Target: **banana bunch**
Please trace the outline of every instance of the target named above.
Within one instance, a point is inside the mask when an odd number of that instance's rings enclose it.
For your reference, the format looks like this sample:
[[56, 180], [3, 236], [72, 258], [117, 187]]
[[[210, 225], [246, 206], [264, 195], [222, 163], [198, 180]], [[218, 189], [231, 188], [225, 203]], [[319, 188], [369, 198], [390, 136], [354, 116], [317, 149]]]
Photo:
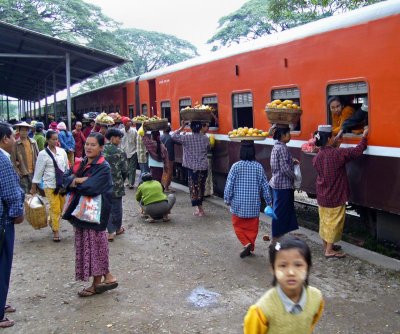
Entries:
[[103, 112], [97, 116], [95, 120], [97, 124], [98, 123], [109, 124], [114, 124], [114, 122], [113, 118], [108, 115], [104, 112]]

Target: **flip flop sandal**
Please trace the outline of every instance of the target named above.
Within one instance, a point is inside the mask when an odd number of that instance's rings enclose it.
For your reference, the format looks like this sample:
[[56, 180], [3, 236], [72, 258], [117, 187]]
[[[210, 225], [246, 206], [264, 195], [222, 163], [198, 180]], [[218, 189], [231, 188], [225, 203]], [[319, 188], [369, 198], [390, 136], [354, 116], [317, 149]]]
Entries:
[[342, 246], [338, 245], [333, 245], [332, 248], [333, 251], [338, 251], [342, 249]]
[[60, 242], [61, 241], [60, 237], [53, 237], [53, 242]]
[[116, 235], [121, 235], [121, 234], [125, 233], [125, 227], [122, 226], [120, 230], [116, 232]]
[[16, 312], [16, 309], [10, 305], [5, 305], [5, 309], [4, 312], [7, 313], [12, 313]]
[[84, 289], [78, 292], [79, 297], [90, 297], [98, 293], [96, 291], [94, 292], [89, 290], [85, 288]]
[[15, 323], [14, 321], [7, 318], [2, 319], [4, 320], [0, 320], [0, 328], [5, 328], [12, 327]]
[[325, 258], [328, 259], [332, 258], [341, 259], [346, 257], [346, 254], [340, 253], [334, 253], [336, 254], [329, 255], [325, 255]]
[[106, 291], [114, 289], [118, 287], [118, 282], [110, 282], [108, 283], [102, 283], [98, 284], [95, 288], [96, 293], [99, 294], [106, 292]]

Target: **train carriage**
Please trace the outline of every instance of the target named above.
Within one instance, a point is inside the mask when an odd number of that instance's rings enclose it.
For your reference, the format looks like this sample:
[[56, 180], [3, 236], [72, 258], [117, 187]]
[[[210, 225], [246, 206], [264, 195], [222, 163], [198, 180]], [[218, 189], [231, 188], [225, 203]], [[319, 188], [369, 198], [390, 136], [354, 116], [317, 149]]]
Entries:
[[[74, 105], [77, 110], [96, 109], [111, 111], [111, 105], [130, 117], [142, 114], [169, 117], [173, 128], [177, 128], [180, 122], [179, 109], [198, 103], [212, 105], [217, 111], [218, 120], [213, 126], [213, 132], [217, 140], [213, 161], [214, 186], [217, 193], [222, 194], [226, 176], [231, 165], [238, 160], [238, 143], [229, 141], [227, 133], [234, 128], [245, 126], [266, 129], [270, 127], [264, 110], [266, 103], [276, 98], [291, 99], [297, 102], [303, 111], [300, 123], [291, 133], [293, 138], [288, 144], [293, 155], [300, 160], [303, 177], [302, 190], [314, 195], [316, 174], [311, 164], [313, 156], [302, 152], [300, 148], [310, 137], [319, 124], [329, 124], [331, 120], [327, 104], [328, 96], [337, 95], [348, 100], [357, 108], [366, 96], [369, 102], [368, 122], [370, 130], [368, 148], [363, 157], [347, 165], [351, 191], [351, 202], [373, 226], [378, 237], [400, 241], [400, 106], [397, 101], [400, 91], [400, 45], [397, 40], [400, 33], [400, 1], [386, 1], [351, 12], [331, 17], [263, 38], [247, 44], [217, 52], [208, 56], [200, 57], [137, 77], [75, 98]], [[274, 140], [270, 138], [257, 144], [257, 157], [270, 177], [269, 159]], [[361, 139], [357, 135], [345, 134], [343, 145], [354, 145]], [[177, 146], [177, 168], [181, 160], [181, 149]], [[108, 101], [96, 102], [101, 97]]]

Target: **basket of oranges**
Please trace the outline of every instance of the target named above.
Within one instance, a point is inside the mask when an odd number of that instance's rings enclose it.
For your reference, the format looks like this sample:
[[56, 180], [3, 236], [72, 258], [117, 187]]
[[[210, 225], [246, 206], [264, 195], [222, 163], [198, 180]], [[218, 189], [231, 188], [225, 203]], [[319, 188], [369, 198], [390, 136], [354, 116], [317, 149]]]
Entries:
[[228, 133], [228, 138], [233, 141], [251, 140], [256, 141], [261, 141], [266, 139], [268, 135], [268, 132], [266, 131], [255, 128], [241, 127], [238, 128], [233, 130]]
[[282, 101], [280, 100], [274, 100], [266, 105], [265, 111], [268, 119], [271, 124], [285, 124], [289, 125], [292, 124], [296, 124], [299, 122], [302, 112], [299, 106], [291, 100], [286, 100]]

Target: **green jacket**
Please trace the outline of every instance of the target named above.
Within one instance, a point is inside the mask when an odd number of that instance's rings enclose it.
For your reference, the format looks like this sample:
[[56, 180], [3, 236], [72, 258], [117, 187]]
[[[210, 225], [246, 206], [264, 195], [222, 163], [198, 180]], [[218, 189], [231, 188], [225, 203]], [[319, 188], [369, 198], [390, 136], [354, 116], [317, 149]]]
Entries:
[[39, 151], [42, 151], [45, 147], [45, 143], [46, 141], [45, 136], [42, 132], [40, 133], [36, 133], [33, 138], [36, 141]]
[[117, 198], [121, 197], [125, 195], [125, 191], [124, 182], [128, 174], [128, 164], [126, 155], [124, 151], [111, 143], [107, 143], [104, 147], [103, 153], [105, 158], [109, 164], [111, 168], [111, 172], [113, 183], [113, 195], [112, 193], [113, 198]]
[[161, 183], [155, 180], [150, 180], [152, 181], [147, 181], [142, 183], [137, 189], [136, 196], [136, 200], [145, 206], [150, 204], [168, 200], [167, 199], [167, 196], [163, 193], [163, 189]]

